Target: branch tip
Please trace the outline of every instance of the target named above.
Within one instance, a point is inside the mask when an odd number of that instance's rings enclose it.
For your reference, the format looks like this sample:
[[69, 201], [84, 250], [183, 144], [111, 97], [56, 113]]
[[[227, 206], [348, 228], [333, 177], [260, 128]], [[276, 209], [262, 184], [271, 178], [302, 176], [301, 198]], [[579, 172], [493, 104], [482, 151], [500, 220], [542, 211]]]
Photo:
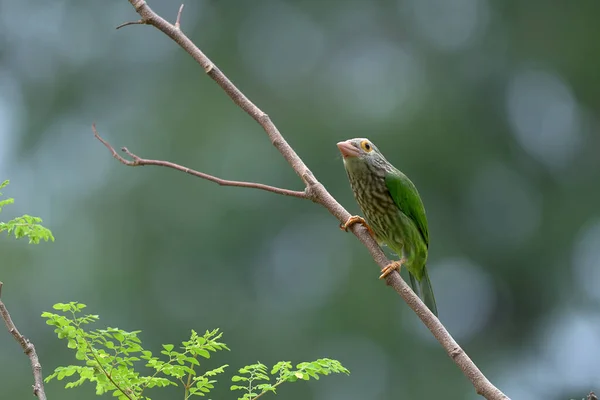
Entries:
[[95, 124], [92, 124], [92, 128], [95, 138], [101, 142], [111, 153], [113, 157], [117, 159], [120, 162], [125, 165], [130, 165], [128, 166], [134, 165], [134, 162], [125, 159], [117, 153], [115, 149], [106, 141], [99, 135], [96, 129]]
[[180, 29], [180, 22], [182, 13], [184, 6], [184, 4], [181, 4], [181, 5], [178, 12], [175, 25], [175, 29]]
[[130, 21], [117, 26], [116, 28], [117, 30], [130, 25], [143, 25], [148, 23], [142, 19], [139, 20], [135, 21]]

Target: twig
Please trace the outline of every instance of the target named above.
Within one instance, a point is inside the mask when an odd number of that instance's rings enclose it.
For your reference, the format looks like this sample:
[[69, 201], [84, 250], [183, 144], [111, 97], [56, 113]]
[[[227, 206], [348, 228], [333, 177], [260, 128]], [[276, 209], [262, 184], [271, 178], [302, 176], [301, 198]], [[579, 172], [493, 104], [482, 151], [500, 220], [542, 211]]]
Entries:
[[218, 184], [222, 186], [228, 186], [252, 188], [263, 190], [283, 195], [301, 198], [309, 198], [308, 191], [296, 191], [280, 188], [258, 183], [227, 180], [223, 179], [176, 164], [171, 162], [159, 160], [143, 159], [132, 153], [125, 147], [121, 148], [123, 152], [133, 159], [133, 161], [128, 160], [119, 155], [114, 148], [99, 135], [93, 123], [92, 128], [95, 137], [109, 149], [113, 156], [123, 164], [129, 166], [138, 166], [151, 165], [167, 167], [181, 171], [189, 174]]
[[[306, 187], [303, 197], [307, 198], [323, 206], [343, 224], [351, 215], [339, 204], [316, 178], [280, 133], [267, 114], [262, 111], [243, 94], [179, 28], [163, 19], [153, 11], [144, 0], [128, 0], [140, 16], [143, 24], [151, 25], [163, 32], [177, 43], [199, 63], [211, 79], [215, 81], [237, 105], [262, 126], [272, 143], [304, 182]], [[488, 399], [507, 399], [509, 398], [491, 383], [456, 342], [441, 323], [422, 302], [403, 280], [397, 272], [388, 275], [386, 283], [397, 292], [418, 316], [473, 385], [477, 393]], [[376, 242], [361, 224], [354, 224], [350, 229], [367, 248], [375, 261], [383, 269], [390, 262]], [[170, 163], [159, 161], [151, 164], [180, 169]], [[209, 179], [198, 172], [197, 176]], [[183, 168], [184, 173], [190, 171]], [[113, 150], [114, 157], [118, 158]]]
[[[33, 344], [19, 332], [12, 320], [8, 311], [4, 303], [0, 300], [0, 314], [6, 325], [10, 333], [20, 345], [23, 349], [24, 353], [29, 357], [31, 364], [34, 378], [33, 393], [36, 396], [41, 400], [46, 400], [46, 396], [44, 390], [42, 372], [42, 368]], [[0, 297], [3, 283], [0, 281]]]
[[[255, 397], [250, 400], [256, 400], [260, 398], [264, 395], [270, 391], [263, 391]], [[285, 380], [281, 380], [277, 382], [271, 387], [274, 389], [276, 388], [285, 382], [286, 382]]]
[[117, 29], [117, 30], [130, 25], [142, 25], [146, 24], [143, 20], [139, 20], [137, 21], [132, 21], [126, 22], [117, 26], [115, 29]]
[[178, 12], [176, 21], [175, 25], [174, 25], [176, 29], [180, 29], [180, 22], [182, 13], [184, 6], [184, 4], [181, 4], [181, 5]]

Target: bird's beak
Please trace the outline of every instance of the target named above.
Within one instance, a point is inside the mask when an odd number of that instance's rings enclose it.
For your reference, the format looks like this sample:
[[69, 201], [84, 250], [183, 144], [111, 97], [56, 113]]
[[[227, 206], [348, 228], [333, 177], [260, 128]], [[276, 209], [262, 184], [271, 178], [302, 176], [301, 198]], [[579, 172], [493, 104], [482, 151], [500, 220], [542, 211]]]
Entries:
[[344, 158], [353, 157], [357, 157], [359, 154], [359, 149], [354, 146], [350, 141], [343, 141], [337, 143], [337, 146], [341, 153], [343, 157]]

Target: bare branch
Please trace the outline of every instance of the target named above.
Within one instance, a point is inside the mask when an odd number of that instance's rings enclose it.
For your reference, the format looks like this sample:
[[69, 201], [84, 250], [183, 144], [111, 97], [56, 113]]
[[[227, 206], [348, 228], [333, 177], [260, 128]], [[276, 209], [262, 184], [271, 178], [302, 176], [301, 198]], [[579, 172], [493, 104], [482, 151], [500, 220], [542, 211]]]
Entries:
[[184, 4], [181, 4], [181, 5], [178, 12], [176, 21], [175, 25], [174, 25], [176, 29], [180, 29], [180, 22], [182, 13], [184, 6]]
[[[33, 344], [19, 332], [12, 320], [8, 311], [4, 303], [0, 300], [0, 314], [6, 325], [10, 334], [13, 336], [23, 349], [24, 353], [29, 357], [31, 364], [34, 378], [33, 393], [36, 396], [41, 400], [46, 400], [46, 396], [44, 390], [42, 372], [42, 368]], [[0, 281], [0, 296], [3, 284]]]
[[134, 167], [137, 166], [152, 165], [166, 167], [178, 170], [186, 173], [218, 184], [222, 186], [227, 186], [251, 188], [258, 189], [292, 197], [303, 198], [309, 198], [308, 191], [295, 191], [271, 186], [259, 183], [227, 180], [223, 179], [176, 164], [168, 161], [158, 160], [144, 159], [130, 152], [127, 148], [123, 147], [121, 150], [134, 160], [132, 161], [128, 160], [119, 155], [114, 148], [99, 135], [93, 123], [92, 129], [96, 138], [112, 153], [113, 157], [125, 165]]
[[[144, 0], [128, 0], [140, 16], [144, 24], [152, 25], [164, 33], [177, 43], [197, 61], [205, 71], [226, 93], [232, 100], [237, 105], [261, 125], [272, 143], [304, 182], [306, 186], [305, 197], [323, 206], [342, 223], [346, 222], [351, 216], [331, 195], [312, 173], [280, 133], [269, 117], [245, 96], [177, 26], [171, 24], [152, 11]], [[505, 399], [509, 398], [491, 383], [456, 342], [441, 323], [410, 288], [396, 271], [386, 277], [386, 283], [398, 293], [422, 321], [473, 385], [477, 393], [488, 399]], [[390, 263], [367, 229], [359, 224], [354, 224], [350, 229], [365, 246], [381, 269]], [[172, 166], [163, 162], [159, 162], [152, 165]], [[112, 149], [114, 156], [127, 166], [130, 162], [122, 162]], [[186, 168], [175, 168], [189, 173]], [[133, 163], [140, 162], [139, 158], [134, 158]], [[108, 148], [112, 148], [102, 141]]]
[[121, 24], [116, 27], [117, 30], [130, 25], [142, 25], [146, 24], [143, 20], [139, 20], [137, 21], [131, 21]]

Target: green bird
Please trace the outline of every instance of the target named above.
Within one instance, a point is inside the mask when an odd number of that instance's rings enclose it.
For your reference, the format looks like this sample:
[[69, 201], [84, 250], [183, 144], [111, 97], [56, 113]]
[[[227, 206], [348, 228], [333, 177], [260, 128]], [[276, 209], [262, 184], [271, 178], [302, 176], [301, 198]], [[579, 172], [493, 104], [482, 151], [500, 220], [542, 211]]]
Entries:
[[416, 187], [408, 177], [388, 162], [376, 146], [366, 138], [356, 138], [336, 143], [342, 155], [345, 168], [356, 200], [367, 220], [355, 215], [340, 227], [346, 231], [352, 224], [359, 223], [364, 225], [380, 245], [385, 244], [401, 258], [385, 267], [380, 277], [384, 278], [395, 270], [399, 270], [404, 265], [409, 272], [411, 288], [437, 317], [437, 308], [426, 264], [428, 253], [429, 238], [427, 221], [424, 206]]

